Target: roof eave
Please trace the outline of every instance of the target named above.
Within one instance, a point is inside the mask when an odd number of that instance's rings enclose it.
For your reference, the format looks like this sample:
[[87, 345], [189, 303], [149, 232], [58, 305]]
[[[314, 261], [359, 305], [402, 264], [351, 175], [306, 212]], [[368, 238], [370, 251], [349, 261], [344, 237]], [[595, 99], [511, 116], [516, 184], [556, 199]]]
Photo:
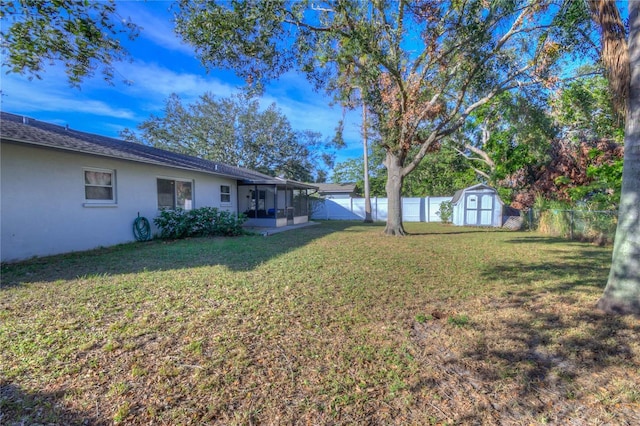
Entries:
[[172, 168], [176, 169], [194, 171], [212, 175], [220, 176], [230, 178], [236, 180], [240, 180], [242, 179], [231, 174], [227, 174], [216, 171], [212, 171], [200, 168], [168, 164], [165, 162], [142, 158], [128, 158], [124, 156], [112, 155], [80, 149], [76, 149], [68, 147], [56, 146], [50, 144], [34, 141], [30, 141], [2, 136], [0, 139], [4, 142], [15, 143], [23, 145], [30, 145], [42, 148], [88, 155], [107, 158], [111, 158], [129, 162], [146, 164]]

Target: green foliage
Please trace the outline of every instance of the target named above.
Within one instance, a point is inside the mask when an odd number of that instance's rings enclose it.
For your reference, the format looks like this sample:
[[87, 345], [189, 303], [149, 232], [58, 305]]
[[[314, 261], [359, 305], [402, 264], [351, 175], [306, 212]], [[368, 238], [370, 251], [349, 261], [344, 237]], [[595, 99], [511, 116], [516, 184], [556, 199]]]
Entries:
[[364, 178], [363, 177], [364, 169], [363, 160], [360, 156], [359, 158], [352, 158], [336, 164], [332, 173], [332, 182], [337, 183], [343, 183], [362, 182]]
[[314, 175], [322, 179], [322, 167], [331, 167], [333, 163], [333, 150], [335, 146], [332, 141], [322, 141], [320, 133], [309, 131], [295, 131], [286, 116], [273, 104], [262, 111], [258, 99], [242, 95], [218, 98], [207, 92], [192, 104], [184, 105], [177, 94], [172, 94], [166, 101], [163, 117], [153, 115], [138, 126], [139, 135], [128, 129], [120, 134], [124, 139], [205, 159], [255, 170], [271, 176], [283, 176], [300, 181], [311, 182], [316, 179]]
[[618, 143], [622, 143], [624, 139], [624, 118], [619, 116], [613, 108], [612, 95], [607, 81], [603, 76], [599, 75], [577, 79], [565, 86], [551, 102], [553, 109], [553, 116], [562, 129], [563, 136], [574, 141], [605, 139], [613, 140]]
[[589, 184], [569, 189], [570, 197], [575, 201], [588, 200], [591, 205], [601, 210], [614, 210], [618, 208], [620, 197], [622, 184], [623, 158], [619, 158], [608, 164], [592, 164], [587, 167], [586, 175], [591, 179]]
[[[360, 194], [364, 194], [364, 167], [362, 158], [355, 158], [346, 160], [336, 164], [332, 172], [331, 181], [334, 183], [356, 183], [356, 193]], [[376, 197], [382, 197], [386, 196], [385, 186], [386, 172], [383, 167], [374, 167], [373, 160], [369, 157], [371, 161], [369, 167], [369, 183], [370, 195]]]
[[439, 196], [451, 196], [458, 190], [480, 182], [473, 169], [469, 167], [466, 159], [448, 145], [446, 143], [440, 150], [427, 154], [415, 170], [410, 174], [405, 177], [402, 194], [403, 196], [414, 197]]
[[474, 111], [467, 123], [453, 140], [458, 144], [460, 150], [465, 152], [471, 164], [486, 177], [491, 185], [498, 186], [501, 180], [530, 164], [540, 162], [545, 156], [549, 142], [557, 135], [557, 129], [547, 111], [546, 101], [537, 93], [528, 93], [523, 91], [519, 93], [506, 92]]
[[131, 40], [138, 36], [138, 27], [133, 23], [120, 17], [117, 13], [115, 1], [77, 1], [65, 0], [53, 1], [31, 0], [2, 1], [0, 11], [3, 66], [10, 72], [32, 75], [39, 79], [46, 65], [55, 62], [64, 64], [68, 80], [73, 86], [78, 86], [85, 77], [92, 76], [96, 69], [100, 69], [106, 81], [111, 82], [114, 76], [113, 62], [125, 59], [128, 55], [118, 39], [119, 35], [125, 33]]
[[177, 209], [175, 210], [162, 210], [156, 218], [154, 218], [154, 223], [161, 229], [161, 238], [177, 239], [190, 237], [211, 236], [238, 236], [244, 233], [242, 226], [246, 219], [243, 214], [236, 218], [234, 213], [225, 210], [221, 210], [211, 207], [203, 207], [198, 209], [188, 210]]
[[443, 223], [451, 223], [453, 212], [453, 204], [449, 201], [445, 201], [440, 204], [440, 208], [438, 212], [437, 213], [439, 217], [440, 217]]

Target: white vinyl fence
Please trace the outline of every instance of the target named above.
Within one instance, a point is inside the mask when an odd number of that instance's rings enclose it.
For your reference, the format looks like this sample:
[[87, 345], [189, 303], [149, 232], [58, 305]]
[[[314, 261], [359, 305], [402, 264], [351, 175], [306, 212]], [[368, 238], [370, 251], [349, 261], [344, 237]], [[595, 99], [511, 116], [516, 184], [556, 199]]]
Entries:
[[[349, 198], [347, 199], [328, 199], [312, 200], [311, 209], [311, 219], [322, 220], [363, 220], [365, 217], [365, 198]], [[441, 203], [451, 201], [453, 197], [426, 197], [424, 198], [403, 198], [402, 210], [403, 214], [403, 221], [408, 222], [442, 222], [439, 213]], [[372, 219], [375, 221], [386, 221], [388, 209], [388, 198], [383, 198], [373, 197], [371, 200]]]

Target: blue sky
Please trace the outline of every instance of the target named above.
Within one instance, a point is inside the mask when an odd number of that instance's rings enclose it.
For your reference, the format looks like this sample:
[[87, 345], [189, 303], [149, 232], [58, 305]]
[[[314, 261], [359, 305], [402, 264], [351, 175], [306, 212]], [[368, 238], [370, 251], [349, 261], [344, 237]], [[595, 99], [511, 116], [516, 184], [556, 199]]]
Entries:
[[[93, 78], [84, 80], [79, 89], [70, 87], [63, 69], [57, 65], [47, 67], [40, 80], [16, 74], [1, 74], [2, 110], [61, 125], [68, 125], [75, 129], [119, 138], [119, 132], [126, 128], [133, 129], [152, 114], [161, 115], [166, 100], [171, 93], [176, 92], [185, 103], [191, 103], [207, 91], [224, 98], [238, 91], [243, 83], [232, 71], [215, 70], [208, 73], [195, 57], [193, 49], [174, 34], [170, 1], [118, 1], [118, 12], [123, 18], [128, 18], [143, 28], [134, 42], [122, 40], [133, 59], [132, 63], [122, 62], [114, 64], [117, 72], [113, 85], [106, 84], [99, 73]], [[296, 130], [315, 130], [330, 138], [343, 114], [340, 106], [330, 106], [330, 100], [322, 93], [314, 92], [302, 74], [288, 73], [267, 87], [261, 102], [265, 107], [274, 102], [287, 117]], [[360, 120], [359, 112], [348, 112], [345, 118], [345, 139], [347, 147], [339, 151], [337, 161], [362, 156], [362, 148], [359, 128]]]

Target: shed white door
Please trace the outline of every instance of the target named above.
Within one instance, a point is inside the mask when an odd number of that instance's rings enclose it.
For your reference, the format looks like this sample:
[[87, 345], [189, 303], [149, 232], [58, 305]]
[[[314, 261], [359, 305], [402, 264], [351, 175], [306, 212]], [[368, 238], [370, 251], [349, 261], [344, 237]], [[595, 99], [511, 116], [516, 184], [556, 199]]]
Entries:
[[467, 193], [465, 199], [465, 225], [478, 226], [492, 226], [492, 221], [494, 202], [494, 194], [487, 194]]

